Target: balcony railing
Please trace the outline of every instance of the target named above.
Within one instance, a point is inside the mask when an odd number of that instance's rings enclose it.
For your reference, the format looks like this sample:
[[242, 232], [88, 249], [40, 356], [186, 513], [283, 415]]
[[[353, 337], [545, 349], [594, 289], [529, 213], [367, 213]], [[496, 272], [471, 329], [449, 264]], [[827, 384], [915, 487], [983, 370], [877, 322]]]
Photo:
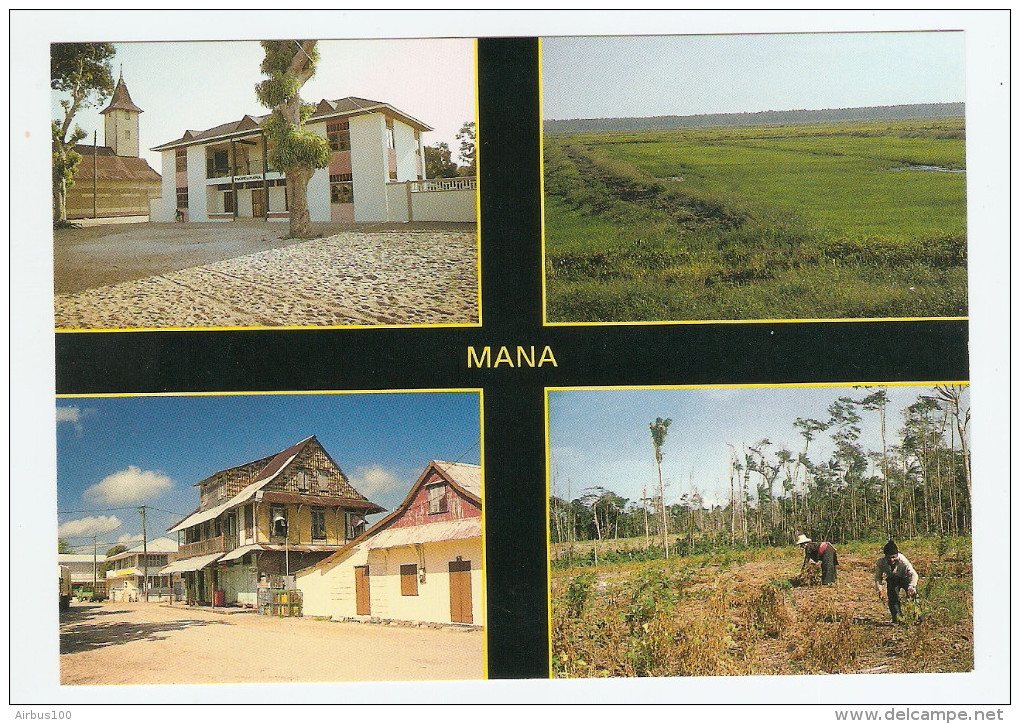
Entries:
[[221, 535], [216, 537], [188, 544], [180, 544], [178, 552], [178, 559], [183, 559], [203, 555], [208, 555], [214, 553], [227, 552], [236, 548], [236, 540], [232, 540], [228, 541], [227, 536]]
[[431, 179], [408, 182], [412, 193], [425, 192], [435, 192], [461, 190], [474, 190], [477, 186], [477, 179], [474, 177], [456, 177], [454, 178]]
[[[227, 178], [234, 176], [261, 175], [264, 171], [260, 160], [254, 163], [246, 164], [239, 164], [232, 169], [228, 166], [217, 167], [207, 166], [206, 179], [219, 178]], [[266, 169], [266, 173], [273, 173], [278, 170], [271, 164], [267, 164]]]

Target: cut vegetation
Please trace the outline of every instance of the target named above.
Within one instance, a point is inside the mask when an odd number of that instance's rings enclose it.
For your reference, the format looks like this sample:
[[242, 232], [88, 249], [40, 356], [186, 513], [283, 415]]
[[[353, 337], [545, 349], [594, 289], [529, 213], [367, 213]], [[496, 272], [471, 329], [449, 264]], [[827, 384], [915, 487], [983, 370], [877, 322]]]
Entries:
[[[891, 625], [885, 604], [877, 598], [872, 585], [874, 565], [882, 546], [880, 540], [840, 545], [838, 582], [830, 586], [821, 586], [817, 567], [795, 576], [803, 554], [794, 547], [743, 550], [647, 561], [635, 560], [643, 540], [608, 542], [600, 567], [553, 562], [552, 591], [552, 667], [556, 677], [607, 677], [962, 672], [973, 670], [973, 592], [970, 538], [918, 539], [902, 543], [921, 577], [917, 600], [904, 605], [904, 622]], [[554, 557], [567, 556], [564, 544], [555, 548]]]
[[964, 118], [921, 119], [772, 126], [545, 134], [544, 151], [547, 318], [551, 322], [600, 322], [735, 319], [820, 319], [965, 316], [967, 312], [966, 181]]

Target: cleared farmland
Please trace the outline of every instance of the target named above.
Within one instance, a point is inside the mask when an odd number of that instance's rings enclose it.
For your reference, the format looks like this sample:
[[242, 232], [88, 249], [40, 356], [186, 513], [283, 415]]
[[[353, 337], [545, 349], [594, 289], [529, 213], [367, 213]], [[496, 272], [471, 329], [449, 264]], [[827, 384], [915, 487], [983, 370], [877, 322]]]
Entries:
[[965, 139], [963, 118], [915, 121], [818, 124], [798, 126], [545, 135], [545, 220], [547, 315], [550, 322], [649, 321], [728, 319], [860, 318], [965, 316], [967, 312]]
[[[600, 554], [601, 564], [578, 566], [554, 562], [552, 581], [552, 664], [555, 677], [609, 677], [964, 672], [974, 667], [972, 569], [969, 538], [915, 540], [901, 544], [921, 576], [917, 601], [904, 604], [903, 622], [892, 625], [884, 602], [878, 599], [872, 586], [874, 564], [882, 545], [878, 542], [839, 545], [838, 581], [832, 586], [820, 585], [817, 565], [800, 577], [801, 551], [794, 547], [739, 550], [655, 560], [638, 560], [638, 544], [618, 546], [609, 541]], [[573, 552], [584, 557], [590, 550], [579, 548]]]

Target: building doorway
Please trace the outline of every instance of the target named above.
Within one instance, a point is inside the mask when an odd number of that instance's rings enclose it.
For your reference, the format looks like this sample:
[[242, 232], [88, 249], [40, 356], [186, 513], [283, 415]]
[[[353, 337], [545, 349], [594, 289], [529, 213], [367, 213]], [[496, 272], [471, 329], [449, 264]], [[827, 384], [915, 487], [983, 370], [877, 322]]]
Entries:
[[451, 622], [473, 624], [471, 582], [471, 562], [458, 560], [449, 562], [450, 596]]
[[253, 218], [267, 218], [266, 194], [264, 188], [252, 189], [252, 208]]
[[371, 615], [370, 595], [369, 566], [355, 566], [356, 611], [357, 615]]

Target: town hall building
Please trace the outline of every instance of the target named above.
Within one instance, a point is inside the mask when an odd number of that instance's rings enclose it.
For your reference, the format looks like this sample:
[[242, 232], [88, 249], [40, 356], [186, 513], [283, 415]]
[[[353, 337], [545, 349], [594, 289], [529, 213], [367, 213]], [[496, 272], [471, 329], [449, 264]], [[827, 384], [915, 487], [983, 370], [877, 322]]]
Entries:
[[[324, 137], [330, 145], [329, 167], [315, 171], [307, 187], [310, 221], [341, 223], [426, 221], [475, 221], [475, 179], [425, 180], [423, 134], [433, 128], [385, 102], [356, 97], [319, 101], [304, 127]], [[290, 217], [285, 174], [268, 161], [272, 145], [260, 126], [268, 115], [248, 116], [201, 131], [187, 130], [180, 138], [151, 149], [162, 152], [162, 217], [159, 221], [203, 222], [242, 219], [285, 220]]]

